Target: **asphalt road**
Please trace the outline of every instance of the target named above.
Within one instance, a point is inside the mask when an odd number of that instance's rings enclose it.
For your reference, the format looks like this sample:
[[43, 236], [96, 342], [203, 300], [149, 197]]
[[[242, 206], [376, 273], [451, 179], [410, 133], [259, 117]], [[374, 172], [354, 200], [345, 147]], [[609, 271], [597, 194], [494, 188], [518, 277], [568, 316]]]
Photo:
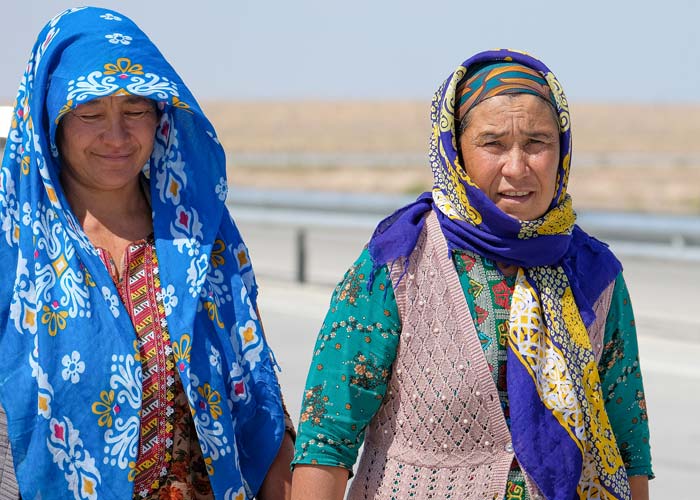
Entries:
[[[650, 423], [653, 466], [657, 478], [651, 482], [651, 497], [655, 499], [691, 500], [697, 497], [691, 484], [700, 480], [700, 456], [694, 452], [700, 450], [700, 426], [697, 421], [700, 410], [700, 317], [696, 312], [700, 305], [700, 268], [699, 264], [635, 258], [626, 258], [623, 254], [622, 259], [635, 311]], [[314, 343], [325, 313], [333, 286], [359, 253], [369, 234], [362, 231], [347, 232], [323, 230], [308, 235], [308, 277], [311, 284], [300, 285], [295, 283], [294, 233], [284, 229], [241, 224], [241, 229], [249, 246], [260, 285], [260, 307], [266, 331], [283, 371], [280, 376], [289, 409], [296, 422], [298, 416], [302, 393]]]

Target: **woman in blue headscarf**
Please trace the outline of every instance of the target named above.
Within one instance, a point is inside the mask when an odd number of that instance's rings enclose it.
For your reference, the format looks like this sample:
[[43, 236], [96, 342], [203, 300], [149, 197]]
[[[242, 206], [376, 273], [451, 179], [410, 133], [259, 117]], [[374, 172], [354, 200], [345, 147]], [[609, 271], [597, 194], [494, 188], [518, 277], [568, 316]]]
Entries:
[[0, 256], [4, 275], [0, 285], [0, 401], [7, 415], [7, 427], [20, 495], [28, 499], [212, 499], [287, 498], [291, 447], [273, 356], [264, 336], [256, 305], [257, 287], [245, 245], [225, 206], [227, 186], [224, 153], [213, 129], [187, 87], [149, 39], [131, 20], [113, 11], [88, 7], [70, 9], [54, 17], [40, 33], [19, 88], [0, 174]]
[[578, 228], [567, 187], [571, 157], [571, 135], [568, 104], [558, 80], [544, 64], [529, 55], [504, 49], [479, 53], [461, 64], [436, 92], [431, 109], [432, 130], [429, 157], [434, 176], [434, 188], [380, 223], [366, 248], [335, 291], [315, 349], [303, 400], [296, 449], [292, 499], [341, 499], [364, 438], [364, 450], [349, 492], [349, 499], [453, 498], [458, 499], [648, 499], [647, 478], [652, 476], [646, 411], [633, 317], [620, 263], [607, 247]]

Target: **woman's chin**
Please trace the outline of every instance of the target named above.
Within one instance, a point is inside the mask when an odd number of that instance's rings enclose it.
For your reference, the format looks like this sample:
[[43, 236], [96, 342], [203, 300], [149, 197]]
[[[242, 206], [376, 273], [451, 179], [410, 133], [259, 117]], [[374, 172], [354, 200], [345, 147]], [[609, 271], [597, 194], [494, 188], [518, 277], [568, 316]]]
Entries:
[[520, 221], [527, 221], [534, 220], [542, 216], [544, 212], [538, 207], [533, 204], [531, 199], [529, 200], [502, 200], [497, 203], [497, 207], [506, 214]]

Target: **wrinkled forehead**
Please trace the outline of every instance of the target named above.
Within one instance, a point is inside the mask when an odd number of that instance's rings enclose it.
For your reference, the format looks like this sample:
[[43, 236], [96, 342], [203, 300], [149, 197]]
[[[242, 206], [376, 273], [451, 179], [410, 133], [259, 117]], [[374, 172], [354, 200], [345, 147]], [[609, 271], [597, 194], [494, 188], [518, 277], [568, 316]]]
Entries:
[[113, 96], [101, 97], [94, 98], [83, 103], [77, 105], [75, 109], [97, 109], [109, 106], [111, 104], [115, 104], [121, 106], [130, 106], [139, 107], [146, 106], [155, 108], [157, 106], [156, 102], [149, 98], [135, 95], [128, 95], [121, 94]]

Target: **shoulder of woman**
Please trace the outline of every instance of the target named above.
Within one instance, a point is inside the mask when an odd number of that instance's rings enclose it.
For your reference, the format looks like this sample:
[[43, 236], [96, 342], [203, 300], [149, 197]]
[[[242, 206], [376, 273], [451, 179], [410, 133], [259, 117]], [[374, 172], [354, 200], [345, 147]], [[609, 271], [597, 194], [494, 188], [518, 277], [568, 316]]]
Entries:
[[571, 282], [575, 282], [577, 287], [586, 298], [589, 304], [593, 304], [604, 290], [616, 279], [622, 270], [622, 265], [610, 249], [608, 245], [583, 231], [579, 226], [574, 226], [571, 243], [563, 261], [563, 265]]

